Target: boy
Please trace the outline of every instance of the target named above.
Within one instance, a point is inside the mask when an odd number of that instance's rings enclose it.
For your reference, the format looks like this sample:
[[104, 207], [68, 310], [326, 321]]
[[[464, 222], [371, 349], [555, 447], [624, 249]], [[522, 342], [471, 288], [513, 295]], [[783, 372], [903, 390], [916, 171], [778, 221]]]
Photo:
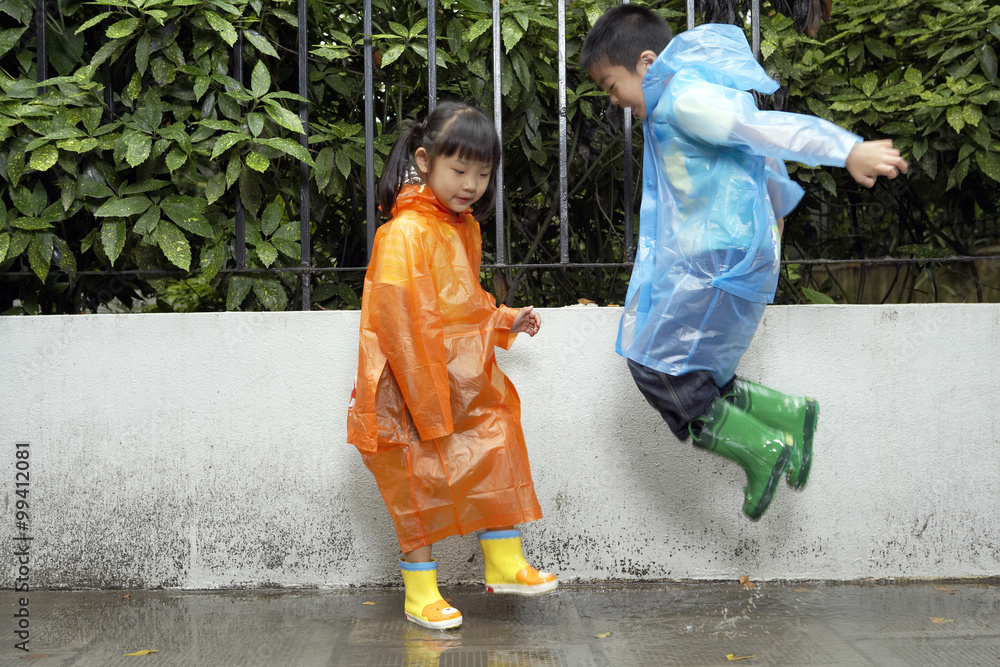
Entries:
[[809, 116], [756, 109], [750, 89], [769, 94], [778, 88], [752, 56], [744, 34], [736, 25], [701, 25], [673, 38], [667, 23], [650, 9], [629, 3], [606, 11], [585, 37], [579, 63], [618, 106], [629, 109], [642, 121], [644, 140], [643, 187], [637, 252], [616, 345], [617, 352], [626, 358], [636, 385], [681, 441], [692, 435], [694, 444], [739, 463], [747, 473], [743, 510], [754, 521], [766, 511], [784, 473], [792, 488], [804, 488], [811, 468], [813, 434], [818, 418], [818, 405], [812, 398], [787, 396], [735, 376], [735, 369], [751, 341], [767, 303], [773, 301], [780, 265], [779, 220], [797, 205], [803, 190], [789, 178], [782, 160], [845, 167], [858, 183], [871, 188], [878, 175], [894, 178], [908, 166], [889, 140], [865, 141], [831, 123]]

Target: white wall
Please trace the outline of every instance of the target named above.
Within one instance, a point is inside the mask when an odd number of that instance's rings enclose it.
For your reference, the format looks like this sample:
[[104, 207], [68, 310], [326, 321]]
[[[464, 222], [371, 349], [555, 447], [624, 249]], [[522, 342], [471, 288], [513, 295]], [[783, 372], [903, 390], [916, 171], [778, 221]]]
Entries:
[[[783, 485], [769, 512], [755, 524], [740, 513], [744, 475], [736, 465], [674, 439], [634, 386], [623, 361], [612, 352], [620, 309], [578, 308], [543, 310], [543, 329], [534, 340], [521, 336], [510, 352], [498, 351], [499, 362], [520, 390], [536, 488], [546, 518], [524, 527], [526, 547], [536, 564], [558, 571], [565, 580], [656, 579], [852, 579], [874, 577], [971, 577], [1000, 575], [1000, 342], [1000, 306], [992, 305], [770, 307], [739, 373], [791, 393], [812, 393], [822, 403], [815, 462], [808, 489], [796, 493]], [[180, 587], [327, 586], [399, 582], [392, 526], [370, 475], [345, 437], [345, 414], [356, 363], [358, 312], [294, 312], [167, 315], [0, 317], [0, 465], [5, 516], [0, 534], [9, 546], [14, 531], [15, 442], [30, 443], [30, 587]], [[449, 538], [436, 548], [442, 582], [475, 581], [482, 575], [477, 542], [472, 536]], [[2, 567], [1, 587], [13, 586], [14, 567]]]

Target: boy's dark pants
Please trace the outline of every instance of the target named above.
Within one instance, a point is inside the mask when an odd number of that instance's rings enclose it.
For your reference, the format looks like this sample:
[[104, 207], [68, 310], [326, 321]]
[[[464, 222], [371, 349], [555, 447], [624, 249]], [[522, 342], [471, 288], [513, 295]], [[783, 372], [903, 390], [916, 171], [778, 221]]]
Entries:
[[678, 376], [668, 375], [627, 359], [628, 366], [637, 386], [650, 405], [658, 411], [673, 433], [683, 442], [689, 435], [688, 425], [695, 418], [706, 413], [713, 402], [722, 395], [732, 392], [735, 376], [723, 387], [716, 385], [711, 371], [696, 371]]

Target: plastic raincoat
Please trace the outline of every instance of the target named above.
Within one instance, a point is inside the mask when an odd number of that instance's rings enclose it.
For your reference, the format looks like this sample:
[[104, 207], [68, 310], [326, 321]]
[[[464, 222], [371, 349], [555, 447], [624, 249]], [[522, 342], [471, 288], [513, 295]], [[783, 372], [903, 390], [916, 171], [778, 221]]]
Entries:
[[480, 285], [481, 237], [479, 224], [469, 212], [459, 215], [442, 206], [429, 187], [405, 186], [398, 196], [391, 220], [378, 229], [364, 285], [356, 388], [348, 418], [348, 441], [356, 446], [375, 478], [395, 526], [403, 553], [454, 535], [542, 518], [534, 490], [520, 419], [520, 401], [513, 385], [495, 363], [495, 345], [508, 349], [515, 337], [509, 331], [518, 311], [501, 306]]
[[862, 139], [826, 121], [811, 116], [758, 110], [749, 89], [771, 94], [778, 86], [754, 60], [744, 34], [736, 25], [701, 25], [676, 36], [648, 69], [642, 82], [645, 103], [643, 183], [639, 241], [616, 346], [618, 353], [645, 366], [675, 376], [698, 370], [709, 370], [720, 387], [729, 381], [752, 338], [767, 303], [773, 300], [781, 262], [776, 217], [788, 214], [802, 197], [802, 189], [789, 178], [782, 160], [792, 160], [811, 165], [843, 166], [851, 147]]

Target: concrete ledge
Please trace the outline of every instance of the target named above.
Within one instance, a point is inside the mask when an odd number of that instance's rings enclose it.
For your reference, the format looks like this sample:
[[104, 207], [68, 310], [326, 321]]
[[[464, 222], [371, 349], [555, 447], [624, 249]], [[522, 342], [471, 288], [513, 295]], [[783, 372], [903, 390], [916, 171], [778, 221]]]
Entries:
[[[612, 351], [620, 309], [578, 307], [542, 310], [542, 333], [497, 356], [522, 395], [525, 429], [544, 519], [524, 527], [526, 545], [536, 564], [559, 571], [565, 580], [728, 579], [746, 574], [757, 580], [1000, 576], [1000, 305], [770, 307], [739, 373], [784, 391], [816, 395], [822, 407], [813, 474], [804, 493], [783, 488], [764, 519], [752, 524], [739, 513], [743, 473], [735, 465], [675, 440], [633, 385], [624, 362]], [[167, 588], [288, 587], [398, 583], [397, 548], [387, 513], [355, 449], [345, 444], [345, 413], [356, 364], [358, 312], [0, 317], [0, 434], [5, 544], [15, 544], [15, 443], [29, 443], [30, 588]], [[447, 540], [436, 547], [442, 582], [470, 582], [482, 577], [477, 543], [472, 536]], [[10, 556], [0, 586], [13, 588], [17, 571]]]

